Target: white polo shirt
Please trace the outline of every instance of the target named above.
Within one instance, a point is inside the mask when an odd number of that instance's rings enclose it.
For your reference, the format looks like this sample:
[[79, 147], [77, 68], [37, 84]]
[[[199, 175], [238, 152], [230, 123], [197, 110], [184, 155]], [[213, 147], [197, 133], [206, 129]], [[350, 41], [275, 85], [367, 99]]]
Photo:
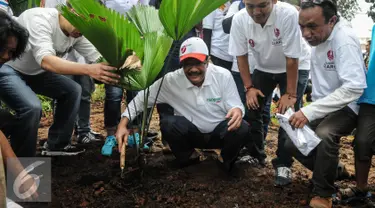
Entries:
[[[232, 17], [235, 14], [240, 11], [239, 9], [240, 1], [236, 1], [231, 4], [227, 13], [224, 19]], [[249, 48], [248, 54], [248, 58], [250, 74], [252, 74], [255, 69], [254, 64], [254, 59], [250, 49]], [[230, 56], [233, 57], [233, 62], [231, 71], [235, 72], [239, 72], [238, 64], [237, 59], [237, 57]], [[227, 41], [229, 42], [229, 40]], [[227, 44], [229, 45], [229, 43]], [[229, 34], [228, 35], [229, 37]]]
[[[166, 74], [156, 103], [167, 103], [173, 107], [176, 115], [183, 116], [190, 121], [203, 133], [211, 133], [219, 123], [225, 120], [225, 117], [230, 110], [234, 108], [240, 108], [244, 116], [244, 108], [239, 96], [235, 82], [231, 74], [227, 69], [211, 64], [209, 64], [206, 72], [206, 76], [204, 82], [201, 87], [194, 86], [187, 78], [182, 68], [170, 73]], [[143, 103], [144, 91], [142, 91], [129, 103], [128, 107], [122, 115], [122, 117], [133, 118], [143, 110]], [[150, 86], [150, 94], [148, 102], [148, 107], [152, 107], [155, 100], [156, 94], [162, 80], [160, 79]], [[135, 110], [134, 103], [136, 107], [137, 113]]]
[[286, 73], [286, 57], [295, 58], [299, 58], [299, 69], [304, 69], [308, 70], [310, 67], [310, 61], [305, 61], [310, 59], [308, 51], [303, 51], [303, 45], [302, 37], [298, 22], [298, 12], [295, 7], [287, 3], [281, 2], [277, 2], [273, 7], [273, 9], [266, 23], [263, 28], [258, 24], [254, 22], [245, 9], [242, 10], [234, 15], [230, 34], [229, 53], [234, 56], [241, 56], [247, 54], [249, 49], [251, 50], [255, 61], [255, 68], [258, 70], [270, 73]]
[[[324, 43], [312, 48], [312, 67], [311, 71], [312, 89], [312, 97], [313, 101], [323, 98], [334, 92], [337, 89], [341, 87], [355, 89], [363, 89], [367, 87], [366, 82], [365, 71], [366, 69], [362, 55], [360, 43], [352, 28], [342, 19], [334, 26], [334, 28], [328, 39]], [[348, 105], [355, 113], [358, 113], [359, 107], [356, 100]]]
[[227, 2], [212, 12], [207, 16], [203, 19], [203, 28], [212, 30], [211, 47], [210, 53], [214, 56], [223, 60], [227, 61], [232, 62], [233, 60], [232, 56], [228, 54], [229, 38], [229, 34], [224, 33], [222, 25], [222, 23], [227, 12], [231, 4], [230, 2]]
[[66, 36], [62, 31], [59, 24], [59, 17], [58, 10], [54, 8], [32, 8], [22, 13], [17, 19], [20, 24], [28, 30], [30, 35], [25, 52], [20, 58], [6, 63], [14, 69], [26, 75], [36, 75], [44, 72], [44, 69], [41, 68], [41, 64], [44, 57], [49, 55], [56, 56], [61, 58], [74, 49], [89, 62], [95, 62], [100, 56], [95, 47], [84, 37], [75, 38]]

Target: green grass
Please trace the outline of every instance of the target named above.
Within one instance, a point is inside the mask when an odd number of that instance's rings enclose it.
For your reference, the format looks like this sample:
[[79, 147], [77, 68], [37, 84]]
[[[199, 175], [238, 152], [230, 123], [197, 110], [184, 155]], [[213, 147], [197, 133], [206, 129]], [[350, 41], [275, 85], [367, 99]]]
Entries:
[[91, 101], [93, 102], [104, 101], [105, 97], [105, 91], [104, 84], [99, 84], [101, 85], [96, 84], [95, 86], [95, 90], [92, 94]]

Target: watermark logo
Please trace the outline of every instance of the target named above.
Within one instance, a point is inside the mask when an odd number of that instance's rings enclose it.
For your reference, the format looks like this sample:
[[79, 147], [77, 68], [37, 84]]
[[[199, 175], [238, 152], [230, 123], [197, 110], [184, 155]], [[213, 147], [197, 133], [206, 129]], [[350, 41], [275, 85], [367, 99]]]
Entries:
[[31, 157], [29, 158], [9, 158], [7, 161], [7, 197], [12, 200], [16, 202], [51, 202], [51, 158], [45, 158]]

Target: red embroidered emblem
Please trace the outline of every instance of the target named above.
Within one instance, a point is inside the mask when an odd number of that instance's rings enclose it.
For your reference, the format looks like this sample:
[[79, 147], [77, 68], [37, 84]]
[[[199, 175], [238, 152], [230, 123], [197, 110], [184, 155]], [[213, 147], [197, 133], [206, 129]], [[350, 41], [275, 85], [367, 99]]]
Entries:
[[249, 39], [249, 43], [251, 46], [252, 47], [256, 46], [255, 45], [254, 41], [251, 39]]
[[327, 56], [330, 61], [333, 61], [334, 57], [334, 54], [332, 50], [330, 50], [327, 52]]

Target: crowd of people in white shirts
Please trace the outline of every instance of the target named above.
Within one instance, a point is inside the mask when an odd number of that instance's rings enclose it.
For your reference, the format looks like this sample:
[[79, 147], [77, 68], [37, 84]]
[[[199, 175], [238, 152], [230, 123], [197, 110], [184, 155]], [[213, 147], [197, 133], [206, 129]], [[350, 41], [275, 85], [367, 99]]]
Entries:
[[[333, 195], [338, 192], [341, 198], [368, 197], [367, 179], [373, 151], [374, 119], [369, 116], [374, 111], [375, 97], [366, 79], [366, 69], [359, 41], [349, 23], [338, 15], [336, 4], [330, 0], [304, 0], [297, 6], [275, 0], [239, 0], [225, 3], [202, 20], [203, 38], [196, 37], [196, 26], [183, 40], [174, 42], [180, 49], [178, 54], [169, 54], [174, 62], [171, 67], [162, 71], [163, 83], [160, 78], [151, 85], [148, 106], [157, 101], [160, 118], [160, 127], [163, 143], [169, 146], [176, 159], [176, 165], [183, 167], [201, 162], [195, 153], [195, 148], [209, 149], [214, 148], [221, 149], [218, 165], [225, 173], [232, 175], [236, 168], [236, 162], [243, 159], [262, 168], [267, 163], [265, 149], [266, 137], [270, 120], [270, 107], [275, 88], [279, 88], [280, 96], [277, 105], [277, 112], [283, 114], [290, 108], [295, 111], [289, 121], [292, 128], [301, 128], [308, 125], [322, 141], [308, 156], [301, 154], [292, 142], [283, 128], [279, 129], [276, 157], [271, 161], [275, 171], [275, 186], [285, 186], [292, 183], [292, 165], [295, 158], [312, 171], [313, 197], [310, 202], [311, 207], [332, 207]], [[103, 141], [91, 130], [89, 119], [91, 94], [94, 89], [94, 79], [106, 85], [106, 98], [104, 110], [107, 135], [105, 145], [118, 145], [120, 152], [123, 143], [127, 142], [131, 123], [142, 111], [144, 92], [133, 92], [134, 96], [128, 96], [128, 108], [121, 114], [122, 89], [115, 86], [119, 77], [109, 71], [115, 68], [97, 62], [101, 56], [90, 42], [54, 8], [67, 2], [55, 0], [43, 0], [40, 7], [27, 10], [17, 17], [10, 18], [3, 22], [9, 28], [18, 28], [5, 34], [17, 40], [5, 39], [6, 45], [0, 44], [2, 66], [0, 70], [0, 100], [16, 112], [15, 116], [1, 110], [0, 128], [5, 134], [1, 138], [9, 137], [16, 156], [35, 156], [38, 127], [41, 115], [41, 105], [36, 93], [55, 99], [54, 121], [49, 130], [48, 139], [43, 148], [47, 155], [76, 155], [85, 151], [82, 147], [70, 144], [74, 127], [79, 145]], [[354, 145], [357, 187], [336, 190], [334, 183], [342, 166], [339, 161], [340, 137], [349, 135], [357, 127]], [[123, 14], [138, 3], [159, 7], [160, 1], [131, 1], [107, 0], [100, 3]], [[312, 104], [302, 106], [304, 93], [310, 78], [312, 83]], [[12, 16], [6, 1], [2, 0], [0, 6]], [[17, 34], [27, 34], [27, 43], [21, 44], [25, 37]], [[370, 52], [369, 71], [368, 78], [371, 71], [371, 56]], [[23, 47], [24, 51], [20, 56], [19, 47]], [[158, 89], [162, 83], [158, 97]]]

